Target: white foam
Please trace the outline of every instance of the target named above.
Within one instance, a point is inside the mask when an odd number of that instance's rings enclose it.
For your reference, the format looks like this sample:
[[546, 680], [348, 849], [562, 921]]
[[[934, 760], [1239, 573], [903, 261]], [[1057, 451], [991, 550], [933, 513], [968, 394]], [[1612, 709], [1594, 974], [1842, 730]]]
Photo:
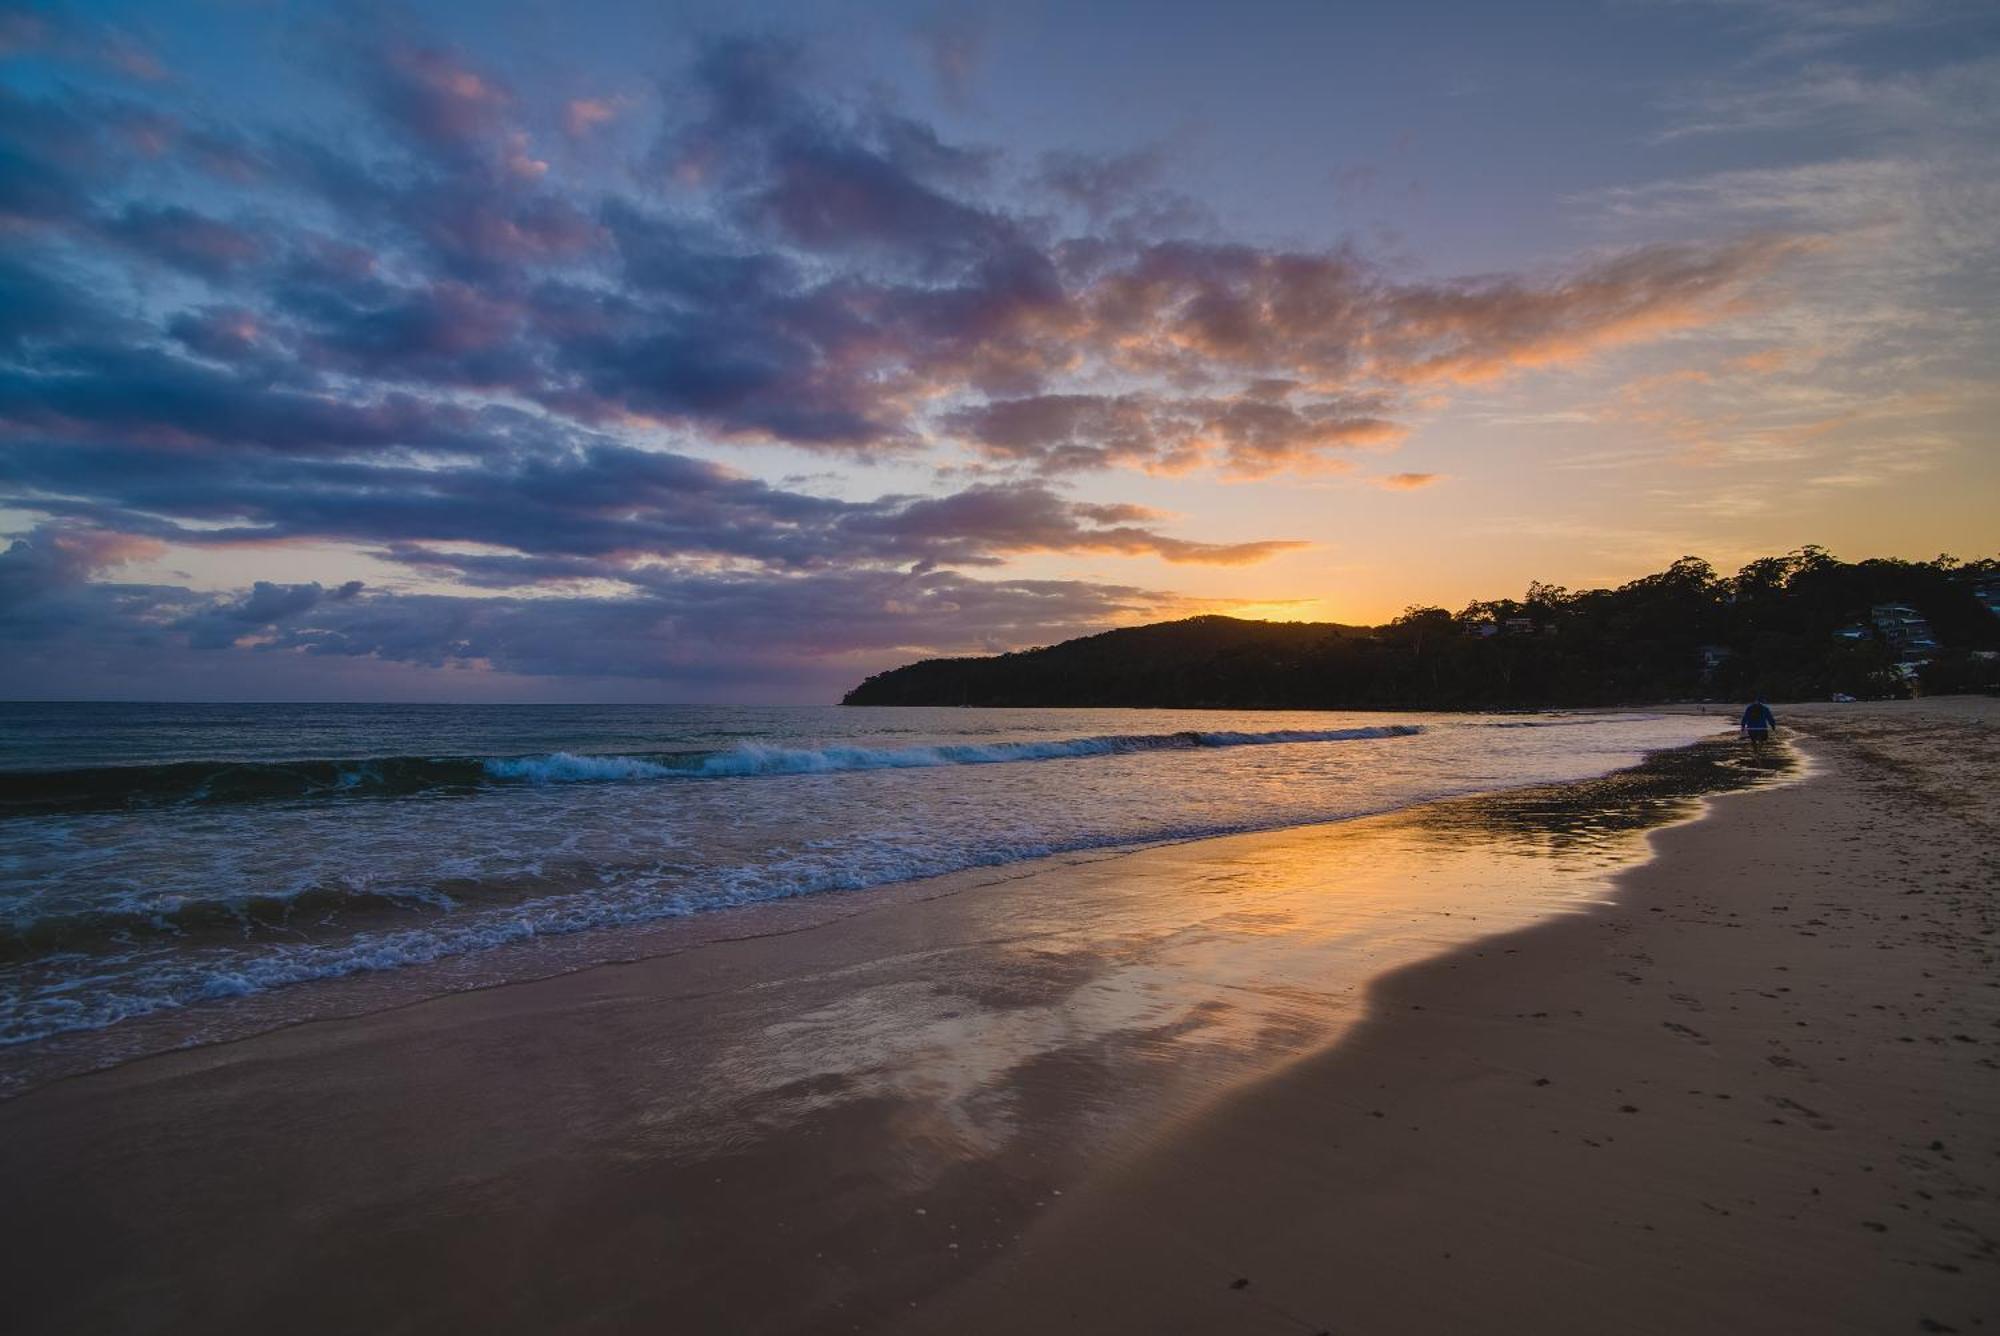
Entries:
[[1326, 730], [1279, 730], [1264, 732], [1188, 732], [1171, 734], [1115, 735], [986, 744], [956, 744], [886, 748], [848, 746], [797, 749], [749, 742], [675, 766], [632, 756], [555, 753], [546, 756], [489, 759], [483, 765], [494, 779], [540, 784], [676, 778], [719, 778], [1011, 763], [1184, 749], [1355, 741], [1408, 736], [1424, 731], [1422, 725], [1390, 725]]
[[492, 759], [483, 762], [487, 772], [492, 778], [540, 784], [567, 782], [599, 782], [659, 778], [686, 773], [635, 757], [582, 755], [558, 751], [547, 756]]
[[[1260, 718], [1149, 717], [1150, 732], [1060, 736], [1074, 722], [1044, 722], [1052, 737], [1023, 739], [1016, 723], [991, 741], [967, 735], [922, 746], [825, 745], [830, 729], [710, 752], [619, 754], [552, 753], [477, 761], [496, 782], [452, 802], [288, 804], [218, 811], [197, 822], [116, 813], [24, 822], [0, 829], [0, 912], [44, 917], [53, 905], [171, 917], [183, 900], [266, 902], [344, 887], [421, 910], [407, 919], [372, 905], [320, 922], [316, 912], [278, 930], [247, 929], [239, 942], [212, 931], [107, 941], [100, 951], [37, 958], [0, 993], [0, 1046], [207, 1001], [277, 990], [303, 981], [385, 971], [519, 942], [798, 896], [848, 890], [1058, 853], [1331, 820], [1457, 793], [1581, 777], [1635, 761], [1646, 749], [1691, 741], [1711, 725], [1693, 718], [1577, 720], [1601, 729], [1483, 732], [1483, 722], [1386, 723], [1330, 728], [1255, 729]], [[823, 783], [714, 782], [759, 776], [832, 774], [876, 771]], [[1167, 731], [1181, 721], [1254, 727]], [[1423, 733], [1408, 743], [1374, 749], [1365, 741]], [[1075, 759], [1073, 766], [1002, 763]]]

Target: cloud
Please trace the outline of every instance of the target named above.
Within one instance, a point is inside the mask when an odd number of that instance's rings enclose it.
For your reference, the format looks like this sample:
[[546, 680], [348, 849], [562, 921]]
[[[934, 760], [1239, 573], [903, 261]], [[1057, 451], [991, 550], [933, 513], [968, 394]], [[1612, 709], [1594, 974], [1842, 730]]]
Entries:
[[[2000, 306], [2000, 252], [1990, 220], [2000, 214], [2000, 63], [1985, 55], [1910, 68], [1888, 64], [1892, 57], [1855, 42], [1838, 64], [1819, 54], [1777, 69], [1764, 66], [1707, 86], [1670, 106], [1669, 137], [1732, 138], [1732, 155], [1746, 144], [1811, 142], [1811, 156], [1771, 165], [1737, 167], [1606, 190], [1585, 199], [1624, 234], [1760, 231], [1814, 239], [1786, 261], [1786, 301], [1737, 315], [1724, 353], [1759, 344], [1763, 362], [1730, 364], [1726, 355], [1662, 393], [1659, 386], [1636, 382], [1603, 413], [1654, 434], [1687, 461], [1710, 466], [1808, 466], [1813, 477], [1878, 480], [1890, 475], [1864, 455], [1885, 440], [1910, 440], [1914, 454], [1930, 459], [1935, 440], [1973, 444], [1998, 341], [1992, 312]], [[1941, 47], [1968, 12], [1927, 6], [1828, 6], [1851, 34], [1920, 19]]]
[[159, 113], [126, 99], [109, 98], [70, 90], [33, 98], [0, 84], [0, 229], [30, 233], [41, 228], [79, 226], [91, 219], [94, 193], [123, 182], [140, 161], [157, 152], [173, 125]]
[[103, 224], [103, 231], [112, 239], [154, 259], [210, 279], [224, 279], [263, 260], [265, 253], [262, 241], [249, 230], [175, 206], [160, 208], [132, 205]]
[[932, 74], [937, 90], [947, 103], [962, 107], [970, 101], [972, 82], [983, 57], [988, 35], [984, 17], [966, 5], [954, 8], [940, 9], [912, 30], [912, 35]]
[[[1418, 395], [1570, 361], [1738, 314], [1803, 244], [1778, 222], [1712, 243], [1643, 244], [1532, 274], [1424, 278], [1346, 246], [1309, 249], [1228, 242], [1163, 187], [1164, 153], [1055, 154], [1022, 165], [983, 145], [954, 143], [876, 94], [843, 97], [796, 44], [734, 37], [704, 44], [653, 113], [588, 90], [536, 104], [454, 47], [349, 21], [357, 34], [338, 49], [358, 111], [340, 130], [213, 123], [190, 92], [167, 80], [142, 103], [47, 82], [41, 96], [0, 91], [0, 447], [0, 502], [47, 522], [5, 554], [49, 672], [63, 644], [560, 673], [719, 671], [730, 635], [743, 655], [809, 656], [1039, 642], [1172, 600], [1128, 587], [1006, 579], [1007, 563], [1034, 553], [1242, 567], [1300, 546], [1285, 537], [1220, 543], [1182, 534], [1144, 508], [1060, 490], [1060, 475], [1127, 469], [1250, 477], [1331, 468], [1402, 439]], [[117, 542], [211, 551], [274, 544], [331, 545], [385, 561], [430, 593], [271, 583], [229, 593], [108, 583]], [[712, 462], [747, 442], [853, 461], [978, 462], [980, 483], [937, 494], [819, 495]], [[619, 140], [646, 144], [627, 175], [593, 169], [573, 146], [621, 117]], [[933, 43], [941, 76], [964, 82], [978, 45], [965, 35]]]
[[[1182, 539], [1139, 524], [1136, 508], [1076, 503], [1038, 484], [985, 485], [938, 497], [889, 496], [870, 501], [843, 501], [786, 491], [703, 460], [581, 440], [564, 453], [489, 453], [460, 460], [307, 459], [275, 453], [237, 454], [191, 471], [188, 454], [129, 447], [19, 443], [0, 457], [0, 502], [197, 547], [315, 541], [386, 544], [384, 556], [435, 571], [453, 569], [486, 586], [591, 579], [628, 581], [654, 565], [725, 560], [778, 573], [843, 566], [995, 566], [1012, 556], [1040, 552], [1155, 556], [1176, 563], [1243, 565], [1300, 545], [1291, 541], [1218, 544]], [[504, 555], [459, 559], [438, 544], [478, 544]]]
[[1445, 480], [1446, 475], [1427, 472], [1400, 472], [1384, 476], [1377, 480], [1379, 486], [1393, 490], [1415, 490], [1429, 487]]
[[1706, 136], [1778, 134], [1810, 129], [1818, 136], [1838, 135], [1879, 142], [1910, 138], [1931, 139], [1952, 135], [1989, 133], [2000, 118], [2000, 60], [1988, 56], [1917, 70], [1874, 71], [1854, 64], [1817, 62], [1776, 77], [1764, 71], [1755, 81], [1721, 83], [1668, 104], [1675, 121], [1656, 135], [1658, 143]]
[[991, 457], [1030, 463], [1042, 472], [1056, 472], [1126, 465], [1167, 473], [1181, 472], [1214, 461], [1237, 476], [1264, 476], [1283, 468], [1310, 468], [1338, 452], [1393, 443], [1403, 430], [1382, 415], [1387, 400], [1375, 395], [1340, 396], [1289, 403], [1257, 387], [1233, 398], [1159, 398], [1143, 395], [1045, 395], [993, 401], [946, 415], [944, 426]]
[[1155, 183], [1164, 167], [1164, 156], [1157, 147], [1116, 154], [1092, 154], [1069, 150], [1055, 150], [1043, 154], [1038, 181], [1045, 188], [1079, 206], [1094, 217], [1104, 216], [1123, 206], [1133, 194]]
[[1264, 541], [1234, 544], [1214, 544], [1175, 539], [1123, 521], [1146, 513], [1135, 507], [1079, 506], [1037, 485], [978, 486], [946, 497], [913, 501], [885, 513], [858, 516], [841, 524], [842, 533], [862, 547], [877, 537], [930, 554], [923, 559], [975, 563], [992, 559], [982, 553], [1000, 555], [1044, 551], [1153, 555], [1175, 563], [1233, 566], [1251, 564], [1307, 544], [1295, 541]]
[[0, 4], [0, 56], [38, 54], [66, 61], [99, 65], [123, 77], [148, 82], [165, 80], [169, 73], [153, 49], [131, 31], [84, 19], [59, 7], [9, 2]]
[[407, 138], [446, 156], [472, 153], [500, 134], [512, 95], [489, 76], [476, 70], [456, 52], [392, 41], [387, 47], [362, 53], [363, 78], [375, 109]]
[[23, 538], [15, 539], [0, 555], [0, 606], [12, 606], [47, 592], [80, 585], [114, 567], [160, 555], [165, 545], [150, 539], [77, 525], [42, 525]]
[[[270, 633], [281, 623], [295, 621], [319, 605], [329, 594], [318, 582], [286, 585], [257, 580], [248, 593], [232, 601], [220, 601], [178, 620], [173, 629], [187, 633], [187, 643], [193, 649], [216, 649], [237, 646], [248, 639]], [[360, 582], [352, 582], [333, 592], [332, 597], [341, 601], [358, 595], [362, 587]]]
[[352, 682], [353, 666], [329, 676], [327, 666], [370, 664], [478, 676], [505, 674], [531, 679], [620, 679], [657, 684], [654, 690], [737, 699], [747, 690], [797, 691], [803, 682], [829, 692], [911, 655], [981, 652], [1085, 633], [1110, 623], [1184, 614], [1190, 606], [1173, 596], [1131, 587], [1071, 581], [974, 580], [952, 572], [832, 571], [778, 580], [728, 573], [657, 574], [642, 589], [622, 597], [473, 597], [265, 583], [241, 593], [203, 593], [176, 586], [44, 581], [27, 599], [8, 599], [24, 547], [47, 548], [38, 538], [0, 554], [0, 628], [12, 647], [0, 667], [0, 688], [14, 694], [61, 682], [70, 693], [231, 698], [267, 694], [272, 681]]
[[0, 354], [18, 358], [56, 342], [79, 337], [100, 337], [124, 324], [58, 276], [55, 265], [20, 264], [19, 258], [0, 254]]
[[[366, 166], [332, 146], [276, 135], [238, 155], [261, 164], [243, 199], [269, 195], [255, 229], [174, 200], [135, 200], [103, 213], [90, 200], [124, 174], [129, 152], [107, 146], [104, 125], [127, 111], [63, 100], [18, 108], [20, 152], [39, 169], [18, 174], [17, 210], [225, 288], [267, 355], [331, 396], [363, 399], [477, 389], [591, 427], [646, 426], [864, 455], [924, 450], [936, 422], [1004, 452], [1004, 428], [1029, 410], [1089, 402], [1116, 435], [1096, 440], [1080, 417], [1062, 448], [1033, 451], [1032, 466], [1177, 468], [1196, 461], [1242, 475], [1322, 465], [1329, 450], [1396, 439], [1395, 391], [1410, 384], [1485, 380], [1720, 319], [1800, 244], [1781, 236], [1635, 248], [1546, 275], [1427, 280], [1397, 278], [1352, 249], [1306, 252], [1110, 232], [1059, 239], [988, 192], [990, 153], [946, 144], [907, 117], [815, 99], [798, 48], [735, 39], [711, 44], [694, 68], [697, 114], [660, 135], [660, 161], [702, 163], [696, 209], [672, 209], [616, 191], [594, 202], [560, 190], [531, 155], [507, 91], [452, 51], [408, 43], [367, 50], [362, 82], [393, 140], [412, 155]], [[1158, 157], [1045, 159], [1043, 178], [1098, 218], [1145, 194]], [[340, 237], [275, 221], [299, 191], [341, 220]], [[1293, 402], [1271, 403], [1255, 387], [1284, 380], [1300, 387]], [[173, 143], [216, 142], [220, 133], [180, 126]], [[164, 322], [200, 341], [190, 310]]]
[[1805, 239], [1781, 234], [1757, 236], [1719, 245], [1662, 244], [1629, 250], [1542, 285], [1507, 279], [1412, 287], [1393, 296], [1387, 338], [1391, 377], [1411, 381], [1442, 380], [1478, 382], [1523, 369], [1575, 361], [1603, 349], [1709, 323], [1744, 299], [1751, 284], [1812, 247]]
[[1212, 212], [1190, 196], [1172, 189], [1164, 182], [1170, 159], [1165, 147], [1157, 144], [1123, 153], [1093, 153], [1070, 150], [1052, 150], [1041, 155], [1033, 183], [1065, 207], [1079, 211], [1097, 235], [1129, 241], [1207, 235], [1217, 230]]
[[621, 116], [625, 108], [625, 100], [618, 97], [571, 98], [564, 106], [563, 125], [566, 134], [573, 140], [585, 139], [602, 127], [610, 124]]
[[145, 348], [76, 345], [38, 359], [32, 366], [0, 367], [0, 441], [29, 439], [118, 440], [134, 446], [165, 449], [319, 454], [381, 450], [417, 450], [448, 454], [485, 454], [522, 416], [498, 407], [476, 408], [392, 389], [368, 399], [343, 397], [275, 383], [255, 369], [239, 374]]
[[1868, 37], [1879, 37], [1885, 29], [1917, 30], [1943, 27], [1977, 17], [1978, 6], [1961, 4], [1956, 0], [1658, 0], [1662, 3], [1705, 9], [1733, 23], [1738, 35], [1751, 39], [1748, 62], [1753, 66], [1817, 56]]
[[750, 228], [785, 244], [817, 252], [849, 253], [925, 276], [937, 276], [991, 260], [1027, 243], [1016, 221], [997, 209], [957, 197], [929, 178], [940, 159], [956, 158], [929, 132], [913, 135], [911, 123], [901, 118], [845, 114], [805, 101], [800, 91], [805, 54], [793, 44], [769, 40], [732, 39], [711, 44], [694, 71], [707, 113], [693, 125], [668, 135], [660, 153], [682, 163], [703, 163], [726, 208]]

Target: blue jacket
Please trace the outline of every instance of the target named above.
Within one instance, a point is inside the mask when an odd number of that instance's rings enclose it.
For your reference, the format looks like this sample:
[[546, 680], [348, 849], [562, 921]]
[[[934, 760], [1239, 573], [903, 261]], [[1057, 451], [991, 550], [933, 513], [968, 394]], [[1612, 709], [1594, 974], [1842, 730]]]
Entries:
[[1759, 701], [1748, 706], [1743, 714], [1741, 722], [1745, 728], [1767, 730], [1775, 726], [1775, 718], [1769, 707]]

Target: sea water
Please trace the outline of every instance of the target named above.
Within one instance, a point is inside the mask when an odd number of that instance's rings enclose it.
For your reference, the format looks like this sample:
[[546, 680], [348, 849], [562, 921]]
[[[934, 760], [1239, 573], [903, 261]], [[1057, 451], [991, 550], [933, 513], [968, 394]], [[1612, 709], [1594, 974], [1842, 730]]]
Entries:
[[12, 1045], [169, 1011], [360, 974], [374, 975], [557, 935], [616, 959], [623, 932], [673, 919], [800, 896], [826, 895], [1067, 852], [1340, 820], [1448, 796], [1600, 775], [1715, 732], [1716, 720], [1644, 712], [1481, 716], [1292, 712], [796, 707], [0, 704], [0, 1044]]

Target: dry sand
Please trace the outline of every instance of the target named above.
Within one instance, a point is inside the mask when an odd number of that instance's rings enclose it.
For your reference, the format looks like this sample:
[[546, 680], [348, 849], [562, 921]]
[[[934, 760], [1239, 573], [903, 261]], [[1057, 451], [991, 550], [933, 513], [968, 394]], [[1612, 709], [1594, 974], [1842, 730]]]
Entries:
[[1990, 700], [1804, 711], [1814, 772], [1801, 783], [1718, 799], [1703, 821], [1643, 834], [1686, 804], [1613, 786], [1585, 803], [1524, 798], [1450, 803], [1386, 818], [950, 879], [674, 955], [311, 1025], [75, 1077], [0, 1104], [10, 1329], [25, 1331], [851, 1331], [1413, 1332], [1978, 1331], [2000, 1292], [2000, 993], [1995, 972], [1996, 745]]

